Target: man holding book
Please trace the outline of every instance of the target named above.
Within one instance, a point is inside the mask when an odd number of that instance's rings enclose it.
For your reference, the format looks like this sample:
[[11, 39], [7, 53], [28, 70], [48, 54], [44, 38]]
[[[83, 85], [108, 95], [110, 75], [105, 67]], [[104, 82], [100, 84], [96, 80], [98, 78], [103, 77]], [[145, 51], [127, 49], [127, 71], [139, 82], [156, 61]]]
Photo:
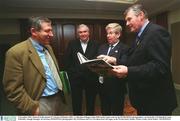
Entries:
[[[122, 115], [123, 113], [124, 103], [124, 99], [126, 91], [126, 88], [125, 81], [118, 81], [120, 80], [116, 77], [114, 76], [100, 75], [99, 78], [100, 86], [99, 91], [101, 102], [101, 109], [102, 115]], [[99, 56], [96, 58], [102, 59], [113, 65], [116, 65], [116, 62], [121, 62], [121, 64], [125, 64], [126, 60], [125, 52], [126, 53], [128, 49], [128, 48], [126, 45], [121, 42], [119, 38], [120, 38], [122, 30], [122, 27], [117, 23], [111, 23], [106, 26], [107, 38], [107, 43], [101, 46], [100, 47], [98, 53]]]
[[65, 60], [64, 65], [65, 63], [65, 68], [67, 71], [69, 76], [72, 92], [73, 115], [81, 115], [83, 114], [82, 110], [82, 106], [83, 92], [85, 92], [86, 102], [86, 115], [93, 115], [94, 113], [95, 100], [97, 92], [97, 85], [98, 79], [97, 74], [96, 74], [88, 69], [85, 65], [80, 64], [77, 54], [79, 52], [81, 53], [89, 59], [93, 59], [96, 58], [99, 45], [96, 41], [90, 39], [89, 36], [90, 35], [88, 26], [84, 24], [80, 24], [77, 29], [77, 33], [79, 37], [79, 39], [75, 40], [70, 42], [65, 53]]
[[173, 110], [177, 107], [177, 101], [175, 93], [175, 90], [172, 79], [171, 66], [171, 54], [172, 46], [171, 48], [172, 43], [170, 35], [166, 29], [156, 24], [151, 23], [148, 18], [148, 13], [141, 4], [135, 4], [126, 9], [124, 14], [125, 16], [126, 24], [129, 28], [131, 32], [136, 32], [138, 36], [134, 40], [134, 44], [129, 51], [128, 56], [127, 66], [121, 65], [114, 67], [113, 71], [116, 76], [120, 78], [124, 78], [127, 80], [129, 89], [129, 95], [132, 106], [136, 108], [138, 115], [172, 115]]

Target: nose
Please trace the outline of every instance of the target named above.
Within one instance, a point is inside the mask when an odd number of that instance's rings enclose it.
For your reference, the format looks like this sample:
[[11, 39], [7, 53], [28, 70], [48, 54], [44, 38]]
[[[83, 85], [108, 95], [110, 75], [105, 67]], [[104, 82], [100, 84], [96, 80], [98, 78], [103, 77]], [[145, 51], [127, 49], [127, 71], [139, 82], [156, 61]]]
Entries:
[[49, 34], [49, 36], [53, 37], [54, 36], [52, 31], [50, 31]]
[[130, 25], [129, 24], [128, 20], [126, 23], [126, 26]]

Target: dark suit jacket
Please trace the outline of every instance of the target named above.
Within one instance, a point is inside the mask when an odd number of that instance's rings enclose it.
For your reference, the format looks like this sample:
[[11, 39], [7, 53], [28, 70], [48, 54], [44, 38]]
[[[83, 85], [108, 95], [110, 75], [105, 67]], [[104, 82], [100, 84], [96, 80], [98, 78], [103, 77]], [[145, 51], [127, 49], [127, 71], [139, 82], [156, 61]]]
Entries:
[[64, 61], [65, 67], [66, 71], [67, 70], [72, 86], [76, 83], [97, 83], [97, 75], [89, 70], [88, 68], [83, 65], [81, 65], [79, 61], [77, 56], [77, 52], [83, 53], [82, 54], [89, 59], [93, 59], [96, 58], [98, 49], [99, 48], [99, 44], [95, 41], [93, 40], [89, 40], [86, 50], [86, 52], [84, 53], [81, 46], [80, 40], [75, 40], [70, 42], [65, 53]]
[[[39, 57], [30, 40], [30, 39], [27, 40], [22, 42], [14, 46], [7, 51], [6, 56], [5, 66], [4, 73], [3, 82], [5, 91], [7, 95], [7, 98], [19, 109], [21, 113], [30, 114], [38, 107], [39, 103], [38, 101], [41, 96], [44, 89], [46, 85], [46, 78], [43, 65]], [[51, 47], [50, 46], [46, 46], [49, 52], [53, 59], [58, 70], [59, 70], [57, 62], [55, 56]]]
[[[128, 47], [124, 44], [121, 42], [120, 42], [110, 51], [111, 52], [107, 55], [112, 56], [117, 58], [117, 63], [120, 64], [124, 64], [125, 66], [127, 58], [126, 52], [127, 54]], [[109, 48], [109, 44], [105, 43], [107, 44], [102, 45], [99, 49], [98, 54], [99, 55], [103, 54], [106, 55]]]
[[[127, 46], [120, 41], [109, 53], [108, 55], [116, 58], [117, 60], [117, 65], [122, 64], [122, 65], [126, 65], [127, 60], [127, 56], [128, 46]], [[123, 89], [123, 91], [127, 90], [125, 88], [125, 81], [121, 80], [120, 82], [119, 78], [118, 78], [114, 76], [108, 76], [106, 77], [105, 75], [104, 80], [105, 81], [103, 85], [103, 86], [107, 86], [103, 88], [107, 88], [107, 90], [108, 90], [115, 87], [116, 86], [113, 86], [118, 84], [120, 89], [120, 85], [122, 89], [120, 90], [122, 91]], [[109, 44], [107, 43], [101, 46], [100, 47], [98, 53], [98, 55], [102, 55], [100, 54], [106, 55], [109, 48]]]
[[144, 30], [140, 37], [140, 43], [136, 48], [132, 48], [131, 52], [129, 53], [128, 64], [128, 74], [127, 78], [129, 83], [130, 95], [131, 103], [137, 108], [141, 106], [150, 107], [154, 108], [158, 110], [171, 111], [177, 106], [176, 98], [173, 84], [171, 72], [171, 62], [170, 64], [171, 56], [171, 39], [169, 33], [163, 28], [159, 26], [152, 23], [149, 23]]

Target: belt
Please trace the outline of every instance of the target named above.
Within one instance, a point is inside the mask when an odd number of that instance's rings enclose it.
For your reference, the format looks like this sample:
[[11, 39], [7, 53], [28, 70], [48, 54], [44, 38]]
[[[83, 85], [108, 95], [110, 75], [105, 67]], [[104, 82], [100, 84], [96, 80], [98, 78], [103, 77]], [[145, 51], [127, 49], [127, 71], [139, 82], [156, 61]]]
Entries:
[[60, 95], [58, 96], [63, 96], [63, 91], [59, 90], [58, 92], [52, 95], [44, 96], [40, 97], [43, 98], [47, 98], [54, 97]]

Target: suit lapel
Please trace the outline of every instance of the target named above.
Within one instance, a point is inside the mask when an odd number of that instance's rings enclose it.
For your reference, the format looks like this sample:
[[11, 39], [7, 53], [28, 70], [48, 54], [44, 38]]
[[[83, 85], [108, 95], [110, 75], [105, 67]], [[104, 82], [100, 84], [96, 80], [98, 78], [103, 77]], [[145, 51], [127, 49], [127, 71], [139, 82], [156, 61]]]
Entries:
[[143, 40], [144, 35], [147, 33], [149, 26], [153, 23], [149, 22], [145, 28], [140, 36], [141, 37], [138, 37], [139, 42], [138, 45], [136, 45], [137, 48], [139, 45]]
[[44, 69], [44, 66], [43, 66], [38, 54], [37, 53], [32, 45], [31, 41], [30, 40], [26, 41], [28, 42], [29, 53], [29, 57], [31, 61], [35, 67], [44, 78], [46, 78], [44, 71], [45, 73]]
[[77, 40], [77, 46], [78, 50], [80, 53], [84, 53], [84, 52], [81, 45], [80, 40]]
[[[114, 47], [112, 47], [114, 48], [110, 50], [109, 54], [110, 56], [117, 55], [117, 54], [119, 51], [120, 42]], [[108, 48], [109, 48], [109, 47], [108, 46]], [[107, 50], [108, 50], [108, 49], [107, 48]]]
[[109, 47], [109, 44], [106, 44], [104, 49], [103, 52], [104, 50], [103, 54], [106, 55], [107, 55]]
[[148, 30], [148, 29], [152, 24], [153, 23], [149, 22], [142, 33], [140, 37], [140, 40]]
[[91, 51], [92, 47], [92, 41], [90, 39], [87, 45], [86, 52], [85, 50], [85, 55], [90, 52], [88, 51]]
[[109, 45], [107, 43], [101, 47], [100, 50], [100, 54], [107, 55], [108, 49], [109, 49]]
[[131, 59], [131, 57], [136, 51], [137, 50], [139, 49], [137, 48], [141, 48], [142, 44], [143, 42], [144, 44], [145, 39], [144, 41], [144, 36], [147, 32], [149, 29], [149, 28], [152, 24], [153, 23], [149, 22], [142, 33], [139, 38], [140, 40], [139, 44], [137, 46], [135, 40], [132, 44], [131, 48], [129, 50], [128, 55]]
[[151, 24], [153, 23], [149, 22], [142, 33], [138, 39], [139, 39], [139, 43], [140, 44], [136, 45], [136, 41], [134, 39], [134, 43], [133, 41], [131, 48], [128, 53], [128, 55], [130, 55], [134, 53], [134, 50], [135, 52], [137, 47], [138, 49], [139, 45], [140, 47], [143, 40], [144, 35], [147, 33], [149, 26], [151, 26]]

